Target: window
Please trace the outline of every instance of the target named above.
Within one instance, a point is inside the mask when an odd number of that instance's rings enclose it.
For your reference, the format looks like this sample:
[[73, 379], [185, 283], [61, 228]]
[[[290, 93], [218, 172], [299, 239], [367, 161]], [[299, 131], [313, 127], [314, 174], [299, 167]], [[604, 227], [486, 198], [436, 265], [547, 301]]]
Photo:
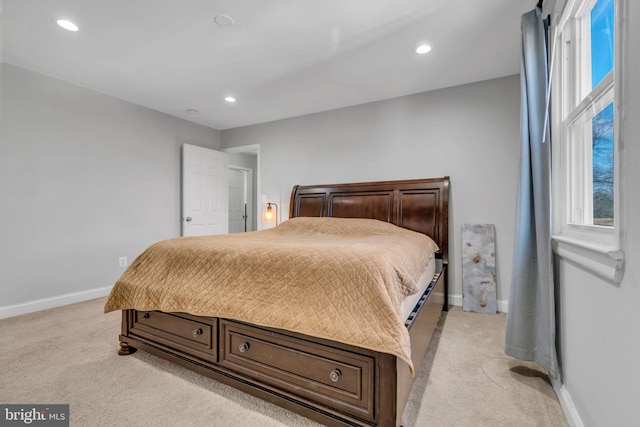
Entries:
[[620, 35], [617, 14], [621, 0], [567, 0], [558, 2], [555, 18], [558, 23], [551, 34], [556, 46], [552, 50], [553, 59], [552, 84], [553, 91], [552, 104], [554, 219], [554, 245], [558, 254], [579, 263], [598, 275], [617, 282], [621, 280], [623, 257], [621, 246], [619, 165], [617, 124], [619, 119], [620, 91], [619, 55]]

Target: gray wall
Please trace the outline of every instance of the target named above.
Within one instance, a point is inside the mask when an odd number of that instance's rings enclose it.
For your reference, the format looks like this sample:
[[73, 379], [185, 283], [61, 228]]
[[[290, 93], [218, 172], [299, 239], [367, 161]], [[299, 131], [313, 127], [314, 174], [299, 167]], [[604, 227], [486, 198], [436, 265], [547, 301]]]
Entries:
[[624, 279], [620, 285], [614, 285], [599, 279], [570, 263], [558, 259], [559, 318], [561, 361], [564, 373], [564, 385], [585, 427], [613, 426], [628, 427], [640, 425], [638, 410], [640, 406], [640, 194], [638, 187], [640, 180], [640, 119], [640, 81], [637, 77], [640, 66], [640, 2], [630, 0], [626, 3], [628, 12], [625, 18], [627, 47], [624, 53], [623, 74], [624, 111], [622, 119], [620, 137], [624, 146], [621, 156], [624, 162], [622, 175], [623, 225], [626, 239]]
[[222, 131], [221, 138], [223, 148], [260, 143], [262, 191], [269, 199], [280, 203], [283, 218], [287, 217], [290, 193], [293, 185], [421, 178], [450, 175], [451, 179], [450, 249], [452, 294], [461, 296], [460, 251], [461, 227], [462, 223], [491, 223], [496, 225], [498, 274], [498, 300], [507, 300], [512, 258], [517, 168], [519, 160], [519, 80], [517, 75], [498, 79], [283, 120]]
[[151, 242], [180, 235], [180, 146], [185, 143], [220, 149], [220, 135], [217, 131], [52, 78], [2, 63], [1, 75], [0, 186], [0, 307], [66, 294], [111, 286], [123, 271], [118, 265], [119, 256], [127, 256], [130, 262]]

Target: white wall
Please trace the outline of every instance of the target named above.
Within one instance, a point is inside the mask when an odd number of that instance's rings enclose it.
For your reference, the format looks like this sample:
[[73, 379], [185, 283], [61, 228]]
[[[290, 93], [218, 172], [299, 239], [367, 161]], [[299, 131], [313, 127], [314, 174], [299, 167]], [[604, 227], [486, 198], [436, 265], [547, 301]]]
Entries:
[[452, 294], [461, 296], [460, 247], [462, 223], [491, 223], [496, 225], [498, 274], [498, 300], [507, 300], [512, 261], [517, 169], [519, 160], [519, 76], [498, 79], [262, 124], [221, 131], [221, 139], [223, 148], [260, 143], [262, 193], [280, 204], [283, 217], [287, 217], [291, 188], [296, 184], [314, 184], [421, 178], [450, 175], [451, 179], [450, 248]]
[[621, 285], [614, 285], [601, 280], [565, 261], [558, 260], [558, 276], [560, 347], [565, 389], [577, 411], [578, 423], [588, 427], [612, 426], [627, 427], [640, 425], [640, 334], [640, 192], [637, 187], [640, 182], [640, 142], [640, 82], [637, 76], [640, 69], [640, 2], [629, 0], [624, 23], [628, 25], [626, 39], [628, 44], [623, 62], [625, 110], [621, 125], [621, 136], [623, 144], [623, 226], [626, 231], [625, 271]]
[[220, 135], [217, 131], [52, 78], [2, 63], [1, 74], [0, 216], [0, 313], [17, 314], [6, 307], [71, 293], [80, 293], [111, 286], [123, 271], [118, 265], [119, 256], [127, 256], [130, 262], [148, 245], [158, 240], [178, 236], [180, 232], [180, 146], [185, 143], [220, 149]]

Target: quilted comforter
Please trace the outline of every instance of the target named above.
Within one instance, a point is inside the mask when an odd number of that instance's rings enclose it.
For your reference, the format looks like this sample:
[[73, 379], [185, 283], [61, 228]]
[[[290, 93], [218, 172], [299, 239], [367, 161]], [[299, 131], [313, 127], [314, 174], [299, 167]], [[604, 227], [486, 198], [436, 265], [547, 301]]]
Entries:
[[417, 292], [416, 283], [438, 247], [429, 237], [385, 222], [367, 219], [311, 218], [300, 217], [291, 219], [274, 228], [262, 231], [217, 236], [185, 237], [158, 242], [147, 249], [134, 261], [115, 284], [105, 306], [105, 312], [124, 309], [155, 310], [234, 319], [264, 326], [288, 330], [396, 355], [408, 363], [412, 370], [409, 336], [400, 312], [400, 302], [407, 295]]

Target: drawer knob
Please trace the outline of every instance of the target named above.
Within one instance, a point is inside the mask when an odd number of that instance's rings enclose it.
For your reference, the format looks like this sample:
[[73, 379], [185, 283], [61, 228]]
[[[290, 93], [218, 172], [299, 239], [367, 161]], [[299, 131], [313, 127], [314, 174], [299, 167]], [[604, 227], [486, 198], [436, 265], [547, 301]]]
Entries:
[[202, 334], [203, 332], [201, 328], [197, 328], [199, 329], [195, 329], [192, 333], [193, 337], [196, 337]]
[[149, 313], [145, 313], [143, 316], [143, 319], [147, 319], [150, 318], [150, 314]]
[[239, 346], [239, 351], [242, 353], [246, 352], [250, 347], [249, 343], [243, 343], [243, 344]]
[[334, 369], [330, 374], [329, 376], [331, 381], [334, 382], [338, 382], [341, 376], [341, 371], [338, 369]]

